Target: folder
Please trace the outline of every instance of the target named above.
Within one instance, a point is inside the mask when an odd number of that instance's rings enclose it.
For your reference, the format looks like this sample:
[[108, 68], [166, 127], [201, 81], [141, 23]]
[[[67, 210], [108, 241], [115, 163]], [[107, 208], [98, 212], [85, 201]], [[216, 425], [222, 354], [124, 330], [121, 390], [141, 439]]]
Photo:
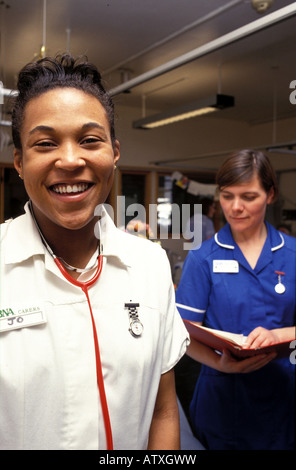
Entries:
[[260, 354], [264, 354], [275, 351], [277, 354], [277, 358], [282, 357], [288, 357], [292, 352], [295, 347], [295, 342], [291, 341], [280, 342], [269, 346], [254, 349], [250, 348], [242, 348], [247, 337], [241, 334], [237, 334], [213, 329], [203, 326], [202, 326], [195, 322], [187, 320], [183, 320], [186, 327], [191, 337], [201, 343], [206, 345], [215, 350], [221, 352], [225, 349], [229, 350], [236, 358], [245, 358]]

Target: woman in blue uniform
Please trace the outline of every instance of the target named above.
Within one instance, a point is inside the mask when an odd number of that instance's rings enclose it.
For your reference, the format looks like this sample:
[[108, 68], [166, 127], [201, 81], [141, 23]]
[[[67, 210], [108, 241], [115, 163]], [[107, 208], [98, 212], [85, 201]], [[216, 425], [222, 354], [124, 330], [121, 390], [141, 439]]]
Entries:
[[[279, 232], [264, 220], [267, 205], [276, 199], [278, 191], [275, 175], [268, 158], [261, 152], [244, 150], [228, 158], [217, 174], [217, 183], [220, 190], [220, 203], [227, 223], [215, 236], [203, 243], [200, 249], [192, 250], [186, 258], [177, 294], [178, 307], [182, 317], [212, 328], [247, 335], [247, 347], [257, 348], [280, 341], [295, 339], [296, 239]], [[187, 352], [191, 357], [203, 364], [191, 404], [190, 411], [195, 433], [207, 449], [294, 449], [295, 439], [294, 421], [295, 395], [295, 366], [289, 358], [277, 359], [274, 354], [264, 354], [238, 361], [225, 351], [220, 354], [192, 339], [191, 344]]]

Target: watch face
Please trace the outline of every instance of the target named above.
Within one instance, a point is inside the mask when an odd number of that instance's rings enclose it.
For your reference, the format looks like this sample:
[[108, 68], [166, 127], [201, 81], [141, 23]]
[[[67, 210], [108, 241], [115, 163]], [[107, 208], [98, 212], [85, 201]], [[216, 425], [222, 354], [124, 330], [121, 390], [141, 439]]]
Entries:
[[143, 326], [140, 321], [133, 321], [130, 326], [130, 331], [132, 335], [137, 337], [141, 335], [143, 330]]
[[279, 294], [283, 294], [285, 291], [285, 287], [282, 283], [278, 283], [275, 287], [275, 291]]

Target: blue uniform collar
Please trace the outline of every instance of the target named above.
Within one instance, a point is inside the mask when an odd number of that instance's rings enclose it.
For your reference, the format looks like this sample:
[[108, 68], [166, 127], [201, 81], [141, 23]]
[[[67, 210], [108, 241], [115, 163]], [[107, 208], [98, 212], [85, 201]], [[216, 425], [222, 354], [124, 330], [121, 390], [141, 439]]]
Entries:
[[215, 236], [215, 240], [217, 244], [221, 247], [225, 249], [231, 250], [233, 258], [237, 260], [239, 264], [252, 273], [256, 275], [270, 263], [271, 263], [273, 258], [272, 253], [277, 250], [284, 246], [284, 238], [281, 233], [268, 223], [266, 223], [267, 231], [267, 237], [261, 253], [259, 257], [256, 265], [254, 269], [252, 269], [243, 254], [239, 247], [233, 239], [231, 231], [229, 224], [226, 224]]
[[[224, 248], [234, 250], [236, 246], [236, 244], [234, 240], [231, 232], [230, 225], [227, 223], [219, 232], [215, 234], [215, 242], [220, 246]], [[267, 242], [269, 245], [271, 251], [275, 251], [283, 247], [285, 243], [284, 238], [281, 233], [277, 231], [274, 227], [267, 222], [265, 222], [267, 229]]]

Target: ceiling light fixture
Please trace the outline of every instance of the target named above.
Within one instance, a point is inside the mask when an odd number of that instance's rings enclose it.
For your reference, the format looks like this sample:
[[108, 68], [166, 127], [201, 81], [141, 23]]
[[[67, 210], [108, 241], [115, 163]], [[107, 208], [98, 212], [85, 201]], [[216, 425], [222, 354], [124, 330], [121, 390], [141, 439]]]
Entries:
[[133, 127], [139, 129], [149, 129], [173, 123], [178, 121], [203, 115], [234, 106], [234, 97], [228, 95], [218, 94], [211, 97], [186, 104], [174, 109], [138, 120], [133, 122]]
[[267, 151], [273, 153], [278, 153], [285, 154], [296, 155], [296, 150], [291, 147], [293, 146], [287, 146], [286, 148], [284, 147], [271, 147], [267, 148]]

